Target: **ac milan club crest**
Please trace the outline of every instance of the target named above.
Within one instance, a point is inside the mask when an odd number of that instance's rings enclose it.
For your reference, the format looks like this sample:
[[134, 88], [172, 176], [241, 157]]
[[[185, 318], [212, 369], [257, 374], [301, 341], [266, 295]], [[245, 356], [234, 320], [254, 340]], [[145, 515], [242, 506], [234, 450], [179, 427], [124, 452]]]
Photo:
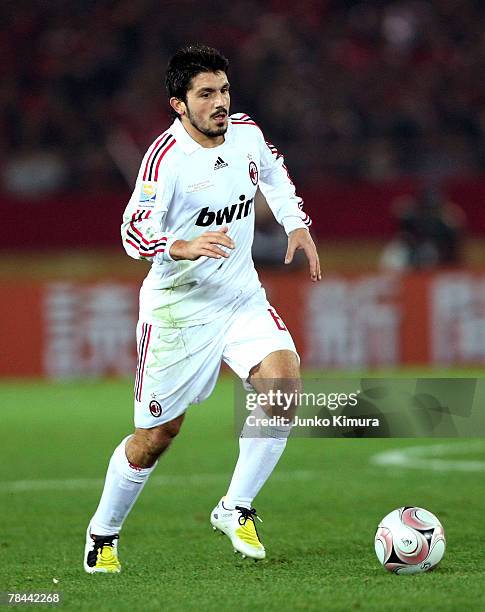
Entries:
[[151, 400], [149, 404], [149, 408], [150, 412], [154, 417], [158, 417], [162, 415], [162, 410], [161, 406], [159, 402], [155, 400]]
[[254, 185], [257, 185], [258, 181], [258, 177], [259, 175], [257, 167], [254, 161], [249, 162], [249, 175], [251, 180]]

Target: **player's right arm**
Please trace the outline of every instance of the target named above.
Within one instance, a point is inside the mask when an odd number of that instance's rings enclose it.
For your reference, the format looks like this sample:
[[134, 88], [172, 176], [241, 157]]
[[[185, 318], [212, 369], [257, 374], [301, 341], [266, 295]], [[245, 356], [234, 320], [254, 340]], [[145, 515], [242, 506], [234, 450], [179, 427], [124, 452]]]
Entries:
[[228, 252], [219, 247], [235, 248], [233, 241], [227, 234], [228, 228], [224, 227], [219, 231], [209, 231], [192, 240], [188, 241], [179, 238], [167, 229], [166, 218], [169, 207], [177, 205], [174, 197], [176, 172], [170, 154], [175, 141], [172, 135], [165, 133], [149, 149], [143, 159], [134, 190], [124, 213], [121, 229], [123, 245], [126, 251], [131, 257], [157, 263], [176, 260], [195, 260], [203, 256], [218, 259], [228, 257]]
[[170, 158], [176, 141], [171, 134], [165, 133], [153, 143], [143, 158], [132, 195], [124, 212], [121, 232], [123, 245], [128, 255], [134, 258], [159, 263], [171, 260], [170, 254], [170, 248], [177, 238], [173, 233], [167, 231], [166, 222], [166, 214], [173, 200], [175, 185], [174, 174], [171, 170]]

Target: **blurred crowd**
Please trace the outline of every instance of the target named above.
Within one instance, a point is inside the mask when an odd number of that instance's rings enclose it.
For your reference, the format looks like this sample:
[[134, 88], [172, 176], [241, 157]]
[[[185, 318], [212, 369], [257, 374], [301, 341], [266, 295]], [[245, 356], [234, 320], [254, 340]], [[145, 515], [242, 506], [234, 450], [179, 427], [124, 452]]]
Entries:
[[429, 186], [414, 196], [402, 196], [394, 200], [391, 208], [398, 230], [397, 234], [390, 243], [386, 245], [382, 254], [380, 264], [383, 269], [392, 270], [403, 270], [412, 269], [423, 270], [438, 267], [450, 267], [459, 265], [462, 260], [463, 239], [466, 222], [466, 217], [462, 209], [453, 202], [436, 186]]
[[231, 61], [230, 77], [233, 87], [233, 110], [252, 114], [284, 154], [296, 179], [329, 176], [380, 181], [406, 175], [442, 179], [454, 174], [477, 173], [485, 167], [485, 13], [482, 0], [391, 1], [309, 0], [158, 1], [154, 0], [16, 0], [0, 4], [0, 49], [1, 53], [0, 118], [3, 136], [0, 166], [4, 188], [14, 192], [43, 193], [66, 187], [85, 190], [118, 188], [133, 180], [142, 152], [170, 121], [163, 80], [168, 57], [181, 45], [197, 41], [219, 47]]

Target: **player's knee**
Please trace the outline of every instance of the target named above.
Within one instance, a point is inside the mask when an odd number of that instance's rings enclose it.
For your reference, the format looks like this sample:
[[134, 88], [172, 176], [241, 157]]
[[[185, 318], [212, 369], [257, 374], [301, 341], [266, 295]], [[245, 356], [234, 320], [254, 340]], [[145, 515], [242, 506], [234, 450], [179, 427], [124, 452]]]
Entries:
[[171, 439], [177, 436], [181, 428], [182, 424], [182, 418], [178, 418], [166, 423], [162, 426], [165, 432], [165, 436]]
[[283, 393], [287, 394], [287, 396], [301, 392], [302, 388], [300, 373], [299, 361], [297, 355], [294, 353], [289, 352], [287, 359], [285, 359], [275, 376], [279, 390]]
[[297, 354], [287, 350], [284, 361], [283, 359], [278, 366], [278, 370], [277, 375], [275, 378], [279, 378], [284, 380], [295, 381], [300, 379], [300, 369], [299, 360]]
[[133, 441], [133, 446], [137, 448], [139, 452], [146, 456], [152, 457], [157, 457], [165, 451], [170, 445], [173, 440], [180, 430], [184, 418], [178, 418], [150, 429], [137, 429]]
[[148, 448], [147, 450], [152, 454], [158, 454], [164, 451], [169, 446], [180, 430], [181, 423], [169, 422], [149, 430], [149, 434], [146, 441]]
[[279, 376], [275, 377], [275, 385], [280, 391], [284, 393], [289, 394], [302, 391], [302, 385], [300, 376], [299, 371], [289, 371], [280, 374]]
[[300, 368], [298, 356], [295, 352], [288, 350], [276, 351], [267, 356], [263, 361], [251, 369], [250, 374], [250, 379], [282, 379], [295, 380], [300, 378]]

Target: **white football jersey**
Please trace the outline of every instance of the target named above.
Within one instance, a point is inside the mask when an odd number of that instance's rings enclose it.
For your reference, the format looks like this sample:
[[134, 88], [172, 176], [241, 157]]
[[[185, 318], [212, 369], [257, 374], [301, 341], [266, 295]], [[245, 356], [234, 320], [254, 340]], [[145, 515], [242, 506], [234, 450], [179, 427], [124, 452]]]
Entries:
[[[131, 257], [150, 261], [152, 265], [140, 291], [140, 320], [162, 327], [185, 327], [208, 322], [261, 287], [251, 254], [254, 230], [254, 198], [258, 185], [278, 221], [288, 232], [311, 225], [309, 217], [302, 210], [302, 199], [297, 197], [282, 156], [272, 144], [266, 142], [260, 129], [249, 116], [240, 113], [230, 116], [224, 143], [214, 148], [205, 148], [193, 140], [178, 119], [149, 148], [143, 159], [134, 190], [124, 214], [122, 228], [123, 246]], [[227, 259], [200, 258], [194, 261], [170, 259], [169, 250], [175, 240], [192, 240], [207, 231], [219, 231], [224, 226], [229, 226], [228, 234], [236, 244]]]

